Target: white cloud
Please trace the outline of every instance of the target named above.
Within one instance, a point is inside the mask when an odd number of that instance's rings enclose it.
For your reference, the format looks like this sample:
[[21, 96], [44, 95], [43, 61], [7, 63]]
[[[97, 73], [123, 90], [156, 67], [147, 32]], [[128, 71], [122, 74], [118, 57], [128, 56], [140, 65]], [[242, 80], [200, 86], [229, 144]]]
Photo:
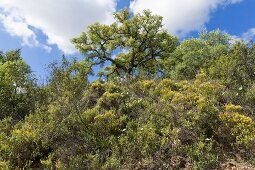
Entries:
[[169, 32], [178, 36], [183, 36], [191, 31], [200, 30], [205, 26], [203, 25], [210, 20], [210, 14], [220, 6], [222, 6], [241, 2], [242, 0], [134, 0], [130, 5], [130, 9], [135, 13], [141, 12], [146, 9], [150, 9], [154, 13], [163, 16], [163, 22]]
[[254, 39], [255, 37], [255, 28], [252, 28], [250, 29], [246, 32], [242, 34], [242, 38], [246, 41], [248, 42]]
[[241, 41], [243, 39], [241, 37], [234, 35], [229, 35], [230, 37], [230, 42], [231, 44], [235, 44], [237, 41]]
[[[49, 52], [51, 49], [48, 45], [56, 44], [60, 50], [67, 54], [74, 53], [76, 50], [69, 40], [72, 38], [79, 35], [82, 31], [86, 31], [87, 26], [95, 22], [110, 23], [113, 21], [112, 14], [116, 10], [116, 2], [120, 0], [39, 0], [0, 0], [0, 21], [4, 27], [4, 28], [10, 35], [20, 37], [23, 45], [40, 47]], [[242, 2], [242, 0], [135, 0], [131, 2], [130, 8], [134, 13], [141, 12], [145, 9], [149, 9], [154, 13], [158, 14], [164, 17], [164, 23], [167, 29], [172, 33], [179, 36], [183, 36], [192, 31], [201, 29], [210, 19], [210, 14], [220, 6]], [[38, 38], [35, 29], [41, 30], [47, 37], [47, 44], [42, 44]]]
[[35, 31], [31, 27], [41, 30], [47, 37], [47, 44], [56, 44], [60, 50], [67, 54], [75, 53], [75, 47], [71, 44], [70, 39], [74, 37], [79, 35], [82, 31], [86, 31], [87, 26], [95, 22], [108, 23], [112, 22], [112, 13], [115, 12], [115, 8], [116, 4], [115, 0], [43, 0], [0, 0], [0, 19], [6, 31], [11, 35], [21, 37], [23, 45], [35, 46], [39, 46], [43, 48], [48, 51], [50, 50], [50, 47], [39, 43]]
[[36, 39], [36, 36], [34, 32], [28, 28], [28, 25], [23, 22], [22, 18], [17, 17], [13, 15], [7, 15], [9, 16], [1, 15], [0, 14], [0, 19], [1, 19], [6, 30], [9, 34], [13, 36], [17, 36], [21, 37], [23, 45], [33, 46], [39, 43], [38, 42]]
[[[247, 43], [249, 43], [251, 41], [255, 40], [255, 28], [251, 28], [249, 29], [245, 32], [238, 36], [236, 35], [230, 35], [229, 33], [231, 40], [230, 42], [233, 44], [237, 42], [238, 41], [243, 41]], [[228, 34], [226, 30], [225, 34], [226, 33]]]
[[37, 39], [36, 38], [36, 34], [30, 29], [26, 23], [24, 23], [23, 19], [19, 17], [12, 14], [8, 15], [6, 15], [0, 14], [0, 23], [1, 21], [6, 31], [12, 36], [16, 36], [21, 38], [23, 47], [25, 45], [32, 47], [38, 47], [42, 48], [48, 52], [48, 54], [51, 50], [51, 47], [48, 46], [44, 44], [39, 43]]

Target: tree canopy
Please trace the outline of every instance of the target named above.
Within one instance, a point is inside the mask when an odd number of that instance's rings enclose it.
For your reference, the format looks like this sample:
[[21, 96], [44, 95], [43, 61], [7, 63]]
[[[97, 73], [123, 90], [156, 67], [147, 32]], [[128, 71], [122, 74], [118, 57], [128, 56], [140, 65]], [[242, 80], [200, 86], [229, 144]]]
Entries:
[[170, 35], [162, 26], [162, 17], [156, 15], [152, 15], [150, 11], [144, 11], [143, 14], [138, 14], [133, 17], [127, 9], [114, 14], [115, 22], [110, 25], [106, 25], [97, 23], [89, 26], [87, 33], [83, 32], [78, 38], [74, 38], [73, 42], [78, 50], [85, 55], [86, 59], [94, 64], [105, 64], [106, 62], [110, 62], [111, 66], [108, 70], [108, 74], [116, 73], [118, 75], [122, 75], [129, 77], [132, 75], [137, 75], [140, 69], [145, 70], [149, 73], [155, 73], [160, 69], [158, 59], [167, 58], [177, 45], [179, 41], [175, 37]]
[[34, 81], [30, 68], [23, 60], [20, 55], [20, 50], [12, 50], [14, 51], [9, 51], [5, 53], [1, 52], [0, 55], [0, 112], [0, 118], [4, 118], [6, 116], [11, 115], [15, 119], [24, 118], [30, 111], [34, 111], [34, 99], [35, 97], [33, 93]]

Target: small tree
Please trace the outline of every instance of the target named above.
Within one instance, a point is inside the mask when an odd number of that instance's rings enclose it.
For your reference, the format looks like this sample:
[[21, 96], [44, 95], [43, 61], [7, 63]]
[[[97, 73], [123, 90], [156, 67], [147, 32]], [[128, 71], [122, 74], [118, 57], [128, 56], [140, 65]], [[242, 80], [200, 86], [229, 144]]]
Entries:
[[[169, 77], [179, 79], [195, 79], [196, 75], [203, 69], [208, 74], [208, 68], [211, 67], [220, 56], [227, 54], [231, 46], [230, 41], [230, 37], [226, 34], [224, 34], [218, 30], [209, 32], [203, 31], [198, 38], [189, 39], [182, 41], [175, 51], [171, 54], [171, 58], [165, 59], [167, 60], [162, 60], [162, 65], [164, 65], [164, 69], [165, 77]], [[223, 70], [219, 69], [220, 73]]]
[[97, 23], [88, 27], [88, 33], [83, 32], [80, 36], [72, 40], [78, 50], [85, 55], [86, 59], [90, 61], [95, 65], [99, 64], [104, 65], [106, 62], [111, 64], [108, 74], [116, 73], [127, 78], [138, 73], [142, 70], [148, 73], [155, 73], [159, 70], [158, 64], [158, 60], [169, 56], [167, 55], [174, 50], [178, 42], [176, 38], [168, 34], [168, 32], [162, 28], [162, 17], [156, 15], [152, 15], [150, 11], [146, 10], [142, 14], [138, 14], [134, 16], [126, 9], [114, 14], [115, 22], [110, 25], [105, 25]]
[[87, 87], [89, 83], [88, 78], [91, 72], [91, 64], [84, 60], [79, 61], [75, 58], [69, 60], [63, 55], [61, 63], [54, 62], [50, 65], [51, 73], [49, 81], [48, 88], [50, 92], [51, 98], [51, 103], [53, 107], [60, 109], [61, 116], [69, 114], [72, 112], [76, 112], [77, 113], [86, 106], [86, 105], [82, 99], [83, 98], [83, 94]]
[[25, 63], [20, 54], [20, 50], [14, 50], [4, 53], [0, 51], [0, 120], [9, 116], [16, 120], [19, 120], [23, 118], [32, 111], [34, 110], [36, 99], [36, 84], [29, 66]]

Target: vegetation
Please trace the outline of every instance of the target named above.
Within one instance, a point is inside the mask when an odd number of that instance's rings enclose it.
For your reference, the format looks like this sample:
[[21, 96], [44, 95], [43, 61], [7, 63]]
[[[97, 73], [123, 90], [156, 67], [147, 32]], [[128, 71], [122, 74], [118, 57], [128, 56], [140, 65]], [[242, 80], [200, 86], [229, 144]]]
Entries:
[[[84, 59], [80, 61], [63, 58], [61, 63], [54, 63], [50, 65], [52, 71], [47, 85], [37, 85], [29, 67], [23, 60], [19, 50], [15, 50], [0, 54], [0, 169], [124, 169], [217, 169], [249, 167], [255, 169], [255, 44], [242, 41], [232, 42], [229, 36], [218, 31], [204, 32], [198, 37], [179, 42], [176, 37], [169, 35], [162, 27], [162, 18], [152, 14], [148, 11], [132, 16], [126, 9], [115, 14], [116, 22], [109, 26], [98, 23], [90, 26], [87, 33], [82, 33], [80, 37], [74, 38], [73, 42], [83, 55]], [[93, 72], [92, 66], [102, 64], [105, 68], [100, 72], [97, 80], [92, 82], [87, 79]]]

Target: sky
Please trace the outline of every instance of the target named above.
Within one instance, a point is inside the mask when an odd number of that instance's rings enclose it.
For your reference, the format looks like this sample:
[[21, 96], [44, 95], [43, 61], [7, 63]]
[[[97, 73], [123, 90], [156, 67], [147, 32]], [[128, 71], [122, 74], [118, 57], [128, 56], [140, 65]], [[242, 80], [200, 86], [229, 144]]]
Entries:
[[5, 51], [13, 49], [21, 49], [22, 56], [29, 65], [39, 81], [44, 81], [49, 73], [48, 65], [55, 60], [59, 61], [63, 54], [70, 58], [76, 56], [81, 57], [70, 41], [71, 38], [76, 37], [82, 32], [86, 32], [87, 26], [96, 22], [107, 24], [114, 22], [112, 14], [124, 8], [128, 8], [133, 14], [139, 13], [146, 9], [150, 9], [153, 14], [157, 14], [163, 16], [163, 23], [165, 28], [172, 34], [176, 36], [180, 39], [186, 39], [192, 37], [196, 37], [198, 33], [205, 29], [209, 31], [219, 29], [231, 35], [235, 39], [243, 38], [248, 41], [255, 39], [255, 0], [92, 0], [25, 0], [0, 0], [0, 51]]

